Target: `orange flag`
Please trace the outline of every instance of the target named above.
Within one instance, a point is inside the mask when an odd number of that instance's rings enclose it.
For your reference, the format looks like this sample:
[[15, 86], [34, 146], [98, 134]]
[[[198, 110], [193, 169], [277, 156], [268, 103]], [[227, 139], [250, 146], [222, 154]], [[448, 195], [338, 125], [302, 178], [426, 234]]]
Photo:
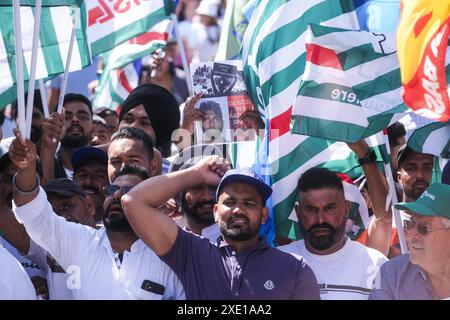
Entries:
[[446, 78], [446, 56], [450, 27], [450, 0], [401, 0], [401, 18], [397, 33], [397, 44], [403, 90], [403, 99], [408, 106], [423, 116], [444, 122], [450, 120], [450, 103]]

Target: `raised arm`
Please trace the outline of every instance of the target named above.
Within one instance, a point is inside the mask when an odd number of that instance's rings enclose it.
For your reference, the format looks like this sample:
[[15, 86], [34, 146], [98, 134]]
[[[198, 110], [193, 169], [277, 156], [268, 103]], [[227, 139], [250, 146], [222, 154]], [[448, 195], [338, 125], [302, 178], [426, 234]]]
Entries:
[[[392, 227], [392, 212], [390, 208], [386, 212], [386, 200], [388, 192], [388, 187], [386, 179], [376, 163], [370, 163], [362, 166], [368, 184], [369, 194], [372, 204], [372, 208], [375, 216], [369, 225], [367, 242], [367, 246], [378, 250], [387, 256], [389, 252]], [[358, 158], [362, 158], [369, 152], [369, 147], [363, 139], [354, 144], [348, 144], [351, 149], [357, 154]]]
[[42, 128], [42, 140], [40, 152], [40, 156], [43, 174], [44, 177], [49, 181], [54, 179], [54, 165], [56, 149], [59, 142], [64, 134], [63, 130], [64, 124], [64, 108], [63, 111], [63, 115], [56, 112], [52, 113], [49, 118], [47, 118], [43, 121]]
[[123, 208], [129, 222], [138, 236], [158, 255], [164, 255], [171, 249], [177, 237], [178, 232], [178, 228], [175, 222], [169, 217], [158, 209], [162, 203], [189, 187], [196, 185], [203, 184], [217, 185], [225, 172], [229, 169], [229, 165], [223, 159], [216, 156], [211, 156], [201, 160], [193, 167], [186, 170], [179, 171], [163, 176], [156, 176], [142, 182], [121, 198]]

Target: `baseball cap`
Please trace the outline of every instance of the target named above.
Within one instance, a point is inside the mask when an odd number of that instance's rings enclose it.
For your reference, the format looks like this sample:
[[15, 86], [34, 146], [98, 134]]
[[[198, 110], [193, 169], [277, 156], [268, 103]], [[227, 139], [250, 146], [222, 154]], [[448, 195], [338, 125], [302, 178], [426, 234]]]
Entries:
[[[417, 153], [422, 154], [414, 150], [405, 144], [400, 147], [398, 152], [397, 159], [398, 167], [400, 167], [401, 162], [405, 160], [409, 155], [413, 153]], [[423, 154], [428, 154], [426, 153], [422, 153]]]
[[263, 203], [265, 203], [272, 193], [272, 188], [266, 184], [262, 177], [257, 174], [250, 168], [242, 168], [238, 169], [234, 169], [227, 171], [221, 180], [218, 186], [216, 193], [216, 202], [218, 202], [220, 192], [223, 187], [229, 183], [240, 182], [249, 184], [256, 188], [261, 195], [263, 199]]
[[427, 188], [415, 202], [402, 202], [395, 205], [395, 208], [402, 210], [409, 210], [419, 215], [430, 216], [441, 216], [450, 219], [450, 186], [442, 183], [433, 183]]
[[196, 13], [199, 14], [209, 16], [217, 19], [220, 3], [218, 0], [202, 0], [196, 10]]
[[71, 180], [67, 178], [59, 178], [52, 180], [46, 184], [43, 188], [47, 194], [51, 193], [67, 197], [72, 197], [70, 196], [78, 195], [83, 197], [87, 196], [86, 195], [85, 191], [77, 184]]
[[71, 157], [71, 162], [75, 171], [84, 165], [93, 162], [97, 162], [106, 166], [108, 162], [108, 157], [106, 152], [99, 148], [95, 147], [83, 147], [74, 151]]

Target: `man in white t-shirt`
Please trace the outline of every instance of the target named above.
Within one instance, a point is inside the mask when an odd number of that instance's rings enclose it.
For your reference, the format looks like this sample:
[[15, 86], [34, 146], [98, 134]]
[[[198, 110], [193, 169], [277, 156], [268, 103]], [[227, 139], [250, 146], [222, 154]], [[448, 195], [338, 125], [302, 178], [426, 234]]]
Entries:
[[0, 300], [35, 300], [36, 298], [35, 290], [30, 279], [19, 262], [4, 248], [0, 245]]
[[299, 203], [295, 208], [299, 223], [300, 229], [304, 239], [278, 248], [292, 254], [304, 257], [314, 272], [319, 284], [321, 299], [326, 300], [344, 299], [361, 300], [367, 299], [371, 291], [372, 282], [379, 268], [388, 259], [377, 250], [366, 247], [356, 241], [352, 241], [345, 235], [345, 227], [350, 205], [345, 199], [342, 181], [335, 173], [323, 168], [311, 168], [304, 173], [299, 180], [298, 185], [299, 194], [298, 199]]

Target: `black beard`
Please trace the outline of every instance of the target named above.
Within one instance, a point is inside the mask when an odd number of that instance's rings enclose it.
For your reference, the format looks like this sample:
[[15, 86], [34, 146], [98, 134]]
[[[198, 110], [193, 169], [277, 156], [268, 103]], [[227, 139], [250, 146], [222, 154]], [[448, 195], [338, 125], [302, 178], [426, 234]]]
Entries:
[[232, 227], [232, 220], [236, 215], [231, 217], [225, 222], [220, 222], [220, 230], [224, 238], [230, 239], [236, 241], [246, 241], [251, 239], [255, 237], [259, 233], [259, 229], [261, 225], [261, 219], [259, 226], [253, 230], [251, 227], [249, 219], [245, 216], [239, 215], [239, 218], [243, 218], [247, 220], [248, 225], [243, 227]]
[[114, 217], [111, 217], [109, 213], [111, 205], [116, 204], [118, 203], [116, 202], [112, 202], [108, 207], [105, 212], [105, 214], [103, 218], [103, 222], [106, 229], [110, 231], [117, 232], [134, 232], [126, 217], [124, 213], [122, 211], [122, 214], [118, 216], [114, 215]]
[[[73, 137], [66, 133], [66, 135], [62, 138], [61, 143], [62, 146], [69, 149], [73, 149], [83, 147], [88, 145], [90, 141], [90, 136], [85, 136], [82, 127], [76, 126], [80, 128], [83, 133], [83, 135], [79, 137]], [[67, 132], [69, 132], [71, 127], [67, 128]]]
[[[322, 251], [329, 249], [341, 239], [345, 232], [345, 223], [343, 223], [336, 229], [327, 223], [323, 223], [321, 224], [315, 224], [307, 230], [300, 224], [299, 224], [301, 232], [304, 238], [305, 242], [308, 242], [313, 248], [317, 250]], [[318, 236], [313, 236], [313, 231], [318, 228], [325, 228], [331, 231], [328, 235]]]
[[187, 205], [183, 195], [181, 203], [183, 211], [184, 214], [191, 220], [198, 225], [202, 227], [207, 227], [215, 223], [215, 219], [212, 210], [210, 215], [206, 214], [200, 214], [196, 212], [198, 212], [198, 208], [204, 205], [208, 205], [209, 204], [213, 205], [216, 203], [213, 201], [201, 201], [197, 202], [194, 206]]

